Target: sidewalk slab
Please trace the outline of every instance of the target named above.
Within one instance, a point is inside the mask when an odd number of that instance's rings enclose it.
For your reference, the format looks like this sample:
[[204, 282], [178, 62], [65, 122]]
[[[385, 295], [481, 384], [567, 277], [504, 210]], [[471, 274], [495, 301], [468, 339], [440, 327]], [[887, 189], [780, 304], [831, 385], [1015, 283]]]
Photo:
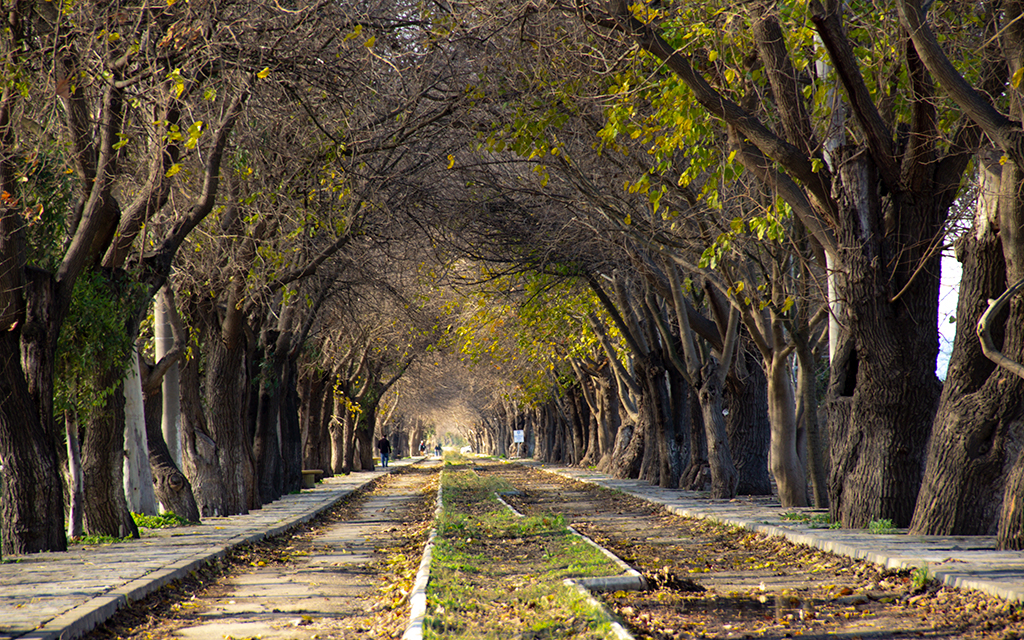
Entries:
[[713, 500], [693, 491], [661, 488], [639, 480], [620, 479], [589, 469], [562, 467], [517, 460], [521, 463], [568, 478], [615, 490], [665, 507], [671, 512], [692, 518], [707, 519], [760, 533], [783, 537], [792, 542], [857, 559], [861, 559], [893, 569], [912, 569], [927, 568], [929, 575], [949, 586], [975, 590], [1013, 602], [1024, 602], [1024, 551], [996, 551], [995, 536], [911, 536], [904, 534], [881, 535], [862, 530], [816, 528], [810, 525], [781, 519], [783, 514], [796, 512], [811, 515], [824, 511], [807, 508], [782, 508], [776, 497], [742, 496], [732, 500]]
[[214, 558], [224, 556], [231, 548], [278, 535], [315, 517], [349, 494], [395, 469], [415, 463], [420, 458], [408, 458], [391, 463], [390, 468], [326, 478], [314, 487], [279, 499], [245, 515], [206, 518], [201, 525], [148, 531], [145, 537], [133, 541], [103, 545], [74, 545], [67, 551], [4, 557], [0, 567], [0, 640], [71, 640], [82, 636], [113, 615], [117, 610], [190, 573]]

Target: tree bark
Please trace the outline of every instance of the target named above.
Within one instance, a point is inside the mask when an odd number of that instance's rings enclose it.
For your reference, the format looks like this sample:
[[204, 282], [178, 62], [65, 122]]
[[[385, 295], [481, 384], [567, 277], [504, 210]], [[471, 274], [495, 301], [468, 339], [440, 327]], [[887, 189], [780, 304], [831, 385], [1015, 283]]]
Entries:
[[149, 454], [149, 464], [153, 478], [155, 495], [163, 512], [177, 515], [191, 522], [201, 522], [201, 516], [191, 483], [182, 471], [175, 463], [163, 439], [162, 425], [163, 409], [165, 405], [162, 400], [161, 385], [156, 385], [154, 394], [145, 396], [144, 402], [145, 410], [145, 424]]
[[[772, 488], [768, 460], [772, 425], [769, 419], [767, 382], [759, 357], [738, 345], [737, 349], [741, 349], [733, 369], [727, 377], [724, 392], [723, 404], [728, 413], [726, 417], [726, 426], [730, 450], [739, 477], [736, 493], [742, 495], [772, 495]], [[706, 464], [706, 457], [701, 461]]]
[[134, 348], [130, 355], [129, 372], [123, 382], [123, 389], [125, 400], [125, 435], [124, 490], [130, 512], [154, 516], [158, 514], [154, 486], [154, 480], [149, 461], [149, 448], [147, 440], [146, 420], [137, 352]]
[[[925, 453], [940, 389], [935, 373], [937, 348], [935, 324], [921, 319], [937, 317], [939, 255], [928, 255], [925, 246], [938, 230], [937, 215], [922, 202], [910, 203], [890, 195], [885, 201], [898, 212], [885, 208], [878, 192], [878, 179], [869, 158], [854, 147], [837, 148], [837, 163], [842, 169], [840, 203], [842, 207], [836, 285], [837, 297], [847, 301], [841, 323], [844, 327], [831, 369], [828, 407], [832, 454], [830, 482], [830, 505], [832, 518], [851, 528], [864, 528], [874, 519], [889, 518], [899, 527], [909, 526], [923, 473]], [[891, 238], [897, 230], [883, 235], [884, 225], [897, 224], [906, 242], [897, 246]], [[895, 254], [913, 238], [922, 238], [918, 247]]]
[[[182, 469], [191, 487], [198, 516], [207, 517], [226, 515], [225, 499], [227, 493], [222, 474], [218, 444], [207, 428], [198, 369], [198, 352], [180, 366]], [[163, 474], [157, 473], [159, 492], [161, 483], [159, 479]], [[168, 482], [173, 492], [175, 482]], [[158, 425], [147, 425], [152, 430]], [[186, 518], [184, 513], [175, 512]]]
[[123, 485], [124, 445], [124, 396], [119, 373], [108, 370], [96, 376], [96, 384], [102, 389], [113, 389], [99, 405], [92, 407], [88, 415], [82, 449], [83, 485], [85, 501], [83, 522], [86, 533], [121, 538], [127, 537], [138, 538], [139, 533], [126, 503]]
[[733, 463], [728, 444], [728, 436], [722, 411], [722, 392], [717, 362], [710, 358], [701, 371], [702, 384], [699, 393], [707, 443], [707, 448], [711, 479], [711, 497], [718, 499], [730, 499], [735, 497], [738, 484], [738, 473]]
[[807, 489], [805, 471], [797, 447], [797, 431], [796, 404], [792, 378], [789, 372], [789, 357], [781, 354], [776, 348], [771, 362], [767, 362], [769, 408], [772, 423], [770, 461], [772, 472], [775, 479], [781, 506], [785, 508], [807, 506]]
[[255, 462], [247, 419], [249, 402], [248, 382], [244, 341], [240, 338], [227, 345], [219, 336], [220, 331], [214, 331], [205, 346], [206, 356], [205, 405], [207, 409], [206, 423], [211, 437], [216, 444], [217, 459], [224, 485], [223, 515], [244, 514], [261, 506], [256, 485]]
[[[1006, 475], [1012, 462], [1006, 458], [1019, 422], [1022, 381], [1001, 370], [984, 355], [974, 329], [989, 300], [998, 297], [1006, 287], [1006, 265], [999, 236], [998, 213], [998, 195], [1002, 168], [993, 153], [981, 154], [979, 195], [971, 230], [957, 242], [957, 255], [963, 265], [956, 316], [958, 328], [944, 386], [936, 415], [925, 474], [910, 528], [912, 533], [923, 535], [990, 535], [996, 533]], [[1021, 316], [1011, 319], [1005, 314], [997, 324], [1001, 329], [995, 339], [1004, 346], [1009, 346], [1003, 329], [1020, 333]]]

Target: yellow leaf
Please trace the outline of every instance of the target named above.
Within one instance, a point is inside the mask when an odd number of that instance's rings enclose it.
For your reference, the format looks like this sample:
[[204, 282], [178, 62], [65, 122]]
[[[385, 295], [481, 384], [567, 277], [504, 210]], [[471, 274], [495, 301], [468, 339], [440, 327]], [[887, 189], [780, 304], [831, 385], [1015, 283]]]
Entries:
[[257, 77], [260, 79], [264, 79], [268, 76], [270, 72], [269, 67], [265, 67], [264, 69], [257, 73]]
[[1024, 75], [1024, 67], [1023, 67], [1016, 70], [1013, 74], [1011, 78], [1011, 86], [1014, 88], [1018, 88]]
[[171, 177], [177, 174], [181, 169], [181, 164], [175, 163], [166, 171], [165, 176], [167, 177]]
[[454, 155], [450, 154], [448, 156], [448, 169], [449, 169], [453, 168], [455, 161]]
[[718, 52], [715, 50], [711, 50], [708, 55], [708, 59], [710, 62], [714, 62], [716, 60], [718, 56]]
[[374, 46], [375, 42], [375, 38], [374, 36], [370, 36], [363, 45], [368, 48], [372, 48]]

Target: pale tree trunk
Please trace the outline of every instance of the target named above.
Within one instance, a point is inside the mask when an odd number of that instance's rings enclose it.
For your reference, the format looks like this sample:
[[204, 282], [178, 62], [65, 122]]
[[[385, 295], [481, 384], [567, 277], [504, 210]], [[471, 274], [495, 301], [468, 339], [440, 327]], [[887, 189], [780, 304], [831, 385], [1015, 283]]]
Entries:
[[78, 430], [78, 423], [76, 413], [70, 409], [65, 411], [65, 427], [68, 464], [68, 504], [69, 510], [68, 514], [67, 537], [73, 539], [81, 537], [84, 533], [83, 518], [83, 507], [84, 497], [81, 452]]
[[[161, 428], [165, 444], [174, 463], [180, 468], [182, 464], [181, 451], [180, 422], [181, 422], [179, 366], [175, 362], [164, 372], [162, 386], [162, 409]], [[155, 361], [159, 362], [169, 352], [174, 348], [174, 338], [169, 317], [168, 302], [165, 296], [156, 296], [154, 307], [154, 341]]]
[[817, 368], [813, 351], [806, 343], [798, 343], [796, 349], [798, 363], [797, 382], [797, 420], [806, 435], [806, 465], [815, 507], [820, 508], [828, 508], [828, 482], [827, 451], [818, 419], [816, 392]]
[[776, 349], [770, 362], [766, 362], [768, 379], [769, 409], [772, 424], [771, 437], [770, 464], [776, 484], [782, 508], [807, 506], [807, 489], [803, 465], [797, 447], [797, 433], [796, 405], [792, 379], [789, 370], [789, 357]]
[[137, 353], [132, 351], [123, 390], [125, 398], [125, 433], [124, 490], [129, 510], [134, 513], [154, 516], [158, 514], [154, 490], [154, 483], [149, 461], [149, 450], [146, 433], [145, 414]]

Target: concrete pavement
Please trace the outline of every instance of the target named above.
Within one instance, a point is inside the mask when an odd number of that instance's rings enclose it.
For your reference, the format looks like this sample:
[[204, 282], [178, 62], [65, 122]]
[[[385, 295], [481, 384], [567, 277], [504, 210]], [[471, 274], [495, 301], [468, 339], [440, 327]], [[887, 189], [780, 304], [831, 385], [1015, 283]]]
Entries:
[[215, 557], [221, 557], [231, 548], [278, 535], [326, 510], [342, 498], [391, 470], [414, 463], [421, 458], [408, 458], [391, 463], [391, 468], [328, 478], [314, 487], [282, 498], [246, 515], [205, 519], [202, 525], [154, 531], [138, 540], [106, 545], [77, 545], [63, 553], [46, 553], [5, 557], [0, 565], [0, 639], [68, 640], [82, 636], [130, 602], [138, 600], [167, 584], [183, 577]]
[[871, 533], [866, 530], [830, 529], [781, 518], [783, 514], [801, 513], [810, 516], [824, 512], [811, 509], [783, 509], [776, 498], [743, 496], [733, 500], [712, 500], [692, 491], [660, 488], [639, 480], [618, 479], [589, 469], [533, 465], [545, 471], [622, 492], [665, 507], [673, 513], [694, 518], [708, 519], [761, 533], [784, 537], [791, 541], [849, 557], [866, 560], [890, 568], [927, 569], [931, 576], [949, 586], [980, 591], [1009, 601], [1024, 602], [1024, 552], [996, 551], [994, 536], [911, 536], [901, 533], [884, 535]]

